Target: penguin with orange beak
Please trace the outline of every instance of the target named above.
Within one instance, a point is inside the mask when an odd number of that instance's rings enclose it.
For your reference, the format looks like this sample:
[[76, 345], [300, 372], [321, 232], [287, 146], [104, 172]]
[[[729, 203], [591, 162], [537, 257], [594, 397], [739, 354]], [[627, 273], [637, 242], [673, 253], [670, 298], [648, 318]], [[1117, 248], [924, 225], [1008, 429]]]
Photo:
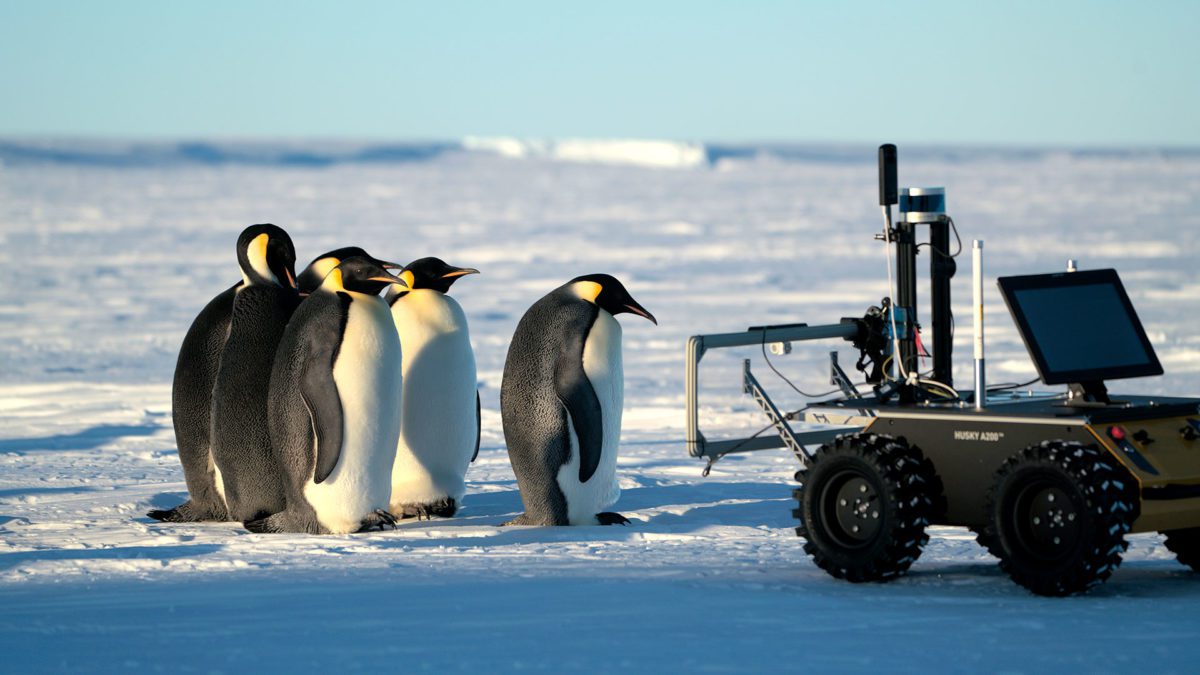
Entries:
[[291, 240], [281, 228], [269, 224], [247, 227], [240, 236], [237, 247], [243, 282], [235, 291], [228, 336], [223, 347], [212, 392], [211, 449], [218, 484], [224, 495], [230, 520], [245, 520], [273, 513], [283, 508], [283, 485], [273, 460], [267, 424], [270, 373], [276, 350], [293, 313], [300, 303], [293, 270], [295, 255]]
[[[298, 301], [295, 289], [295, 251], [290, 237], [280, 227], [267, 224], [250, 226], [240, 234], [237, 244], [237, 258], [244, 279], [216, 296], [197, 314], [185, 336], [176, 362], [172, 391], [173, 420], [179, 456], [189, 492], [189, 500], [172, 509], [149, 511], [148, 517], [168, 522], [225, 521], [231, 519], [222, 469], [214, 460], [214, 432], [220, 430], [226, 444], [237, 442], [238, 429], [254, 425], [253, 410], [262, 412], [257, 419], [265, 421], [265, 364], [273, 360], [273, 346]], [[222, 393], [240, 392], [240, 401], [254, 400], [256, 405], [238, 410], [247, 417], [217, 422], [214, 418], [214, 393], [222, 356], [227, 346], [235, 352], [231, 358], [253, 366], [247, 371], [226, 370], [222, 382]], [[242, 316], [235, 335], [232, 329], [235, 302], [244, 287], [255, 286], [241, 302]], [[263, 437], [253, 447], [252, 455], [264, 454]], [[227, 447], [231, 462], [236, 463], [237, 447]], [[229, 346], [230, 336], [246, 345]], [[267, 484], [267, 492], [273, 494], [278, 491]], [[267, 319], [268, 323], [259, 326], [258, 319]], [[268, 361], [253, 363], [256, 358], [264, 358]], [[268, 497], [267, 506], [276, 502]], [[262, 456], [255, 463], [266, 461]]]
[[301, 304], [282, 338], [270, 377], [269, 426], [276, 461], [275, 472], [283, 482], [287, 505], [266, 517], [246, 519], [245, 526], [253, 532], [347, 533], [391, 526], [396, 522], [388, 511], [394, 458], [400, 431], [402, 379], [401, 344], [387, 305], [378, 295], [386, 286], [406, 284], [372, 259], [352, 256], [336, 266]]
[[465, 494], [465, 473], [479, 450], [480, 414], [476, 367], [466, 315], [456, 300], [448, 295], [451, 285], [466, 275], [478, 274], [478, 269], [452, 266], [433, 256], [412, 261], [400, 274], [408, 287], [393, 285], [386, 296], [403, 350], [403, 383], [401, 432], [392, 474], [391, 513], [398, 517], [451, 517], [458, 511]]
[[653, 315], [640, 305], [617, 279], [604, 273], [577, 277], [536, 302], [520, 320], [508, 352], [501, 387], [501, 408], [504, 435], [525, 511], [506, 525], [607, 525], [628, 523], [622, 515], [602, 510], [615, 504], [620, 492], [615, 473], [623, 404], [622, 328], [613, 316], [628, 312], [658, 324]]

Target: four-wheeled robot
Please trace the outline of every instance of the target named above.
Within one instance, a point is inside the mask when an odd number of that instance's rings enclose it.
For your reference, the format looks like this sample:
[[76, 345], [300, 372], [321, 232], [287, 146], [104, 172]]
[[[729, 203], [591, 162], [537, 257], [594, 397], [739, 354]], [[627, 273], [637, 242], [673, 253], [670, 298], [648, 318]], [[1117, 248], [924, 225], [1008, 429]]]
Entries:
[[[929, 524], [968, 526], [1015, 582], [1040, 595], [1067, 595], [1082, 592], [1107, 579], [1120, 563], [1128, 533], [1159, 531], [1180, 562], [1200, 571], [1200, 398], [1109, 395], [1106, 380], [1160, 375], [1164, 372], [1116, 271], [1107, 268], [999, 278], [1000, 291], [1045, 385], [1068, 384], [1068, 392], [1043, 394], [985, 386], [982, 297], [982, 242], [973, 242], [975, 376], [973, 391], [959, 392], [952, 384], [950, 285], [956, 269], [950, 234], [957, 235], [941, 188], [897, 188], [895, 146], [880, 147], [880, 200], [885, 226], [877, 237], [895, 248], [895, 270], [888, 269], [892, 295], [862, 316], [827, 325], [759, 326], [744, 332], [693, 336], [687, 344], [687, 440], [691, 455], [714, 461], [729, 453], [787, 446], [801, 461], [794, 513], [806, 552], [828, 574], [855, 582], [888, 580], [904, 573], [921, 555]], [[779, 435], [715, 441], [706, 439], [699, 429], [698, 365], [708, 349], [781, 344], [817, 339], [841, 339], [853, 343], [870, 393], [861, 393], [831, 353], [831, 379], [842, 395], [782, 414], [744, 361], [743, 388], [763, 410]], [[932, 370], [918, 372], [923, 349], [917, 317], [917, 246], [929, 247]], [[919, 227], [929, 227], [927, 243], [918, 243]], [[898, 222], [892, 222], [893, 204], [899, 204]], [[807, 424], [798, 432], [790, 422]]]

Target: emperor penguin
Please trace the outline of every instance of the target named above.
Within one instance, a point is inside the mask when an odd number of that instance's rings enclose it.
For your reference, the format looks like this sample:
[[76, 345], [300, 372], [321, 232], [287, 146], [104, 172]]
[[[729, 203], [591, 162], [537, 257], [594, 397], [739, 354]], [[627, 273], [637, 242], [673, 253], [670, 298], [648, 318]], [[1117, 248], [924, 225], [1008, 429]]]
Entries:
[[[294, 248], [285, 231], [273, 225], [257, 225], [246, 229], [239, 238], [238, 252], [244, 281], [235, 292], [229, 334], [222, 351], [212, 393], [211, 432], [212, 453], [218, 484], [222, 485], [230, 519], [244, 521], [278, 512], [284, 508], [283, 482], [273, 459], [267, 421], [270, 376], [276, 350], [288, 322], [300, 301], [292, 270], [272, 267], [270, 261], [282, 255], [294, 261]], [[284, 250], [282, 254], [272, 254], [272, 248]]]
[[[189, 493], [189, 499], [173, 509], [151, 511], [146, 515], [157, 520], [173, 522], [220, 521], [230, 520], [223, 485], [212, 456], [211, 445], [213, 391], [222, 352], [229, 334], [235, 297], [243, 282], [238, 282], [213, 298], [194, 319], [185, 336], [177, 359], [172, 388], [173, 421], [178, 451]], [[255, 226], [254, 232], [278, 240], [266, 246], [265, 260], [258, 260], [256, 264], [271, 273], [275, 279], [293, 283], [294, 250], [286, 233], [272, 226]], [[247, 260], [260, 252], [248, 250], [251, 245], [258, 245], [257, 234], [254, 238], [243, 236], [238, 239], [238, 261]]]
[[602, 511], [616, 502], [620, 492], [615, 473], [623, 403], [622, 328], [613, 315], [628, 312], [657, 323], [656, 318], [635, 301], [619, 281], [606, 273], [579, 276], [537, 301], [520, 320], [507, 355], [501, 389], [503, 430], [525, 512], [505, 525], [604, 525], [628, 523], [621, 514]]
[[465, 494], [465, 472], [478, 453], [480, 434], [480, 410], [476, 379], [476, 366], [466, 318], [460, 305], [446, 294], [452, 284], [464, 275], [477, 274], [478, 269], [453, 267], [434, 256], [410, 262], [398, 276], [405, 280], [408, 288], [392, 285], [386, 297], [401, 342], [403, 358], [403, 385], [400, 436], [392, 473], [391, 513], [398, 517], [454, 516]]
[[377, 295], [386, 285], [406, 283], [365, 258], [353, 257], [343, 261], [329, 273], [318, 288], [301, 303], [283, 337], [271, 372], [270, 431], [279, 473], [285, 482], [286, 507], [268, 517], [247, 520], [244, 525], [253, 532], [349, 533], [396, 523], [388, 511], [392, 467], [399, 435], [402, 376], [401, 344], [385, 302]]
[[297, 285], [301, 296], [307, 296], [317, 289], [329, 273], [343, 261], [352, 257], [361, 257], [386, 269], [401, 269], [403, 265], [376, 259], [369, 255], [364, 249], [354, 246], [335, 249], [320, 255], [313, 259], [297, 278]]

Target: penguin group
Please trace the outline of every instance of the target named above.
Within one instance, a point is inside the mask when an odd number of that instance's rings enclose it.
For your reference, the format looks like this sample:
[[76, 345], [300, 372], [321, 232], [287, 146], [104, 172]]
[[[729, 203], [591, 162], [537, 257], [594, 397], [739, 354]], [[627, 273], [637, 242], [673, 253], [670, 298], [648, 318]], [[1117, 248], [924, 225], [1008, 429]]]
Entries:
[[[479, 270], [453, 266], [431, 256], [403, 265], [380, 260], [358, 247], [340, 248], [318, 256], [297, 276], [295, 247], [286, 231], [272, 224], [247, 226], [237, 240], [237, 261], [243, 278], [212, 299], [193, 321], [181, 345], [172, 388], [174, 428], [189, 499], [173, 509], [149, 511], [148, 517], [165, 522], [240, 521], [249, 531], [340, 534], [393, 527], [404, 518], [454, 517], [466, 494], [466, 471], [479, 453], [481, 413], [474, 358], [465, 312], [447, 293], [454, 282]], [[613, 276], [596, 273], [575, 278], [534, 303], [520, 321], [508, 351], [501, 388], [502, 426], [525, 512], [504, 525], [627, 524], [623, 515], [607, 511], [620, 495], [615, 473], [623, 400], [621, 327], [613, 315], [628, 312], [658, 323]]]

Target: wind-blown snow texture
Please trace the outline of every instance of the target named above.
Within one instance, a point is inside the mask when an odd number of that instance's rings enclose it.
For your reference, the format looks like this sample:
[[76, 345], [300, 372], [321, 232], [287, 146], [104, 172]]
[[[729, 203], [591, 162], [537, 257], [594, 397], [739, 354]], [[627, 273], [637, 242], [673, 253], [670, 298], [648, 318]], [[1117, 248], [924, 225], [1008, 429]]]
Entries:
[[[1156, 535], [1134, 535], [1125, 563], [1106, 585], [1080, 599], [1037, 599], [1010, 582], [964, 529], [939, 528], [909, 576], [885, 585], [852, 585], [832, 579], [809, 563], [794, 532], [789, 495], [797, 462], [781, 450], [727, 458], [705, 480], [683, 445], [683, 344], [688, 335], [769, 323], [828, 323], [859, 314], [886, 294], [873, 148], [747, 148], [682, 148], [682, 162], [612, 161], [626, 151], [672, 156], [659, 145], [561, 151], [561, 145], [445, 144], [317, 148], [187, 144], [190, 161], [163, 160], [185, 146], [106, 145], [107, 162], [65, 143], [32, 143], [0, 142], [0, 327], [0, 649], [6, 670], [223, 671], [253, 667], [560, 671], [941, 670], [1195, 672], [1200, 579], [1175, 561]], [[456, 519], [406, 523], [394, 532], [341, 536], [251, 535], [235, 524], [169, 525], [145, 519], [146, 509], [174, 506], [186, 496], [171, 429], [169, 389], [176, 351], [188, 324], [206, 301], [238, 278], [233, 248], [241, 227], [271, 221], [291, 232], [302, 260], [340, 245], [361, 245], [379, 257], [401, 261], [429, 255], [483, 270], [452, 289], [471, 320], [483, 403], [483, 449], [469, 473], [466, 507]], [[1167, 370], [1167, 376], [1115, 384], [1118, 391], [1200, 395], [1199, 153], [922, 150], [901, 148], [901, 185], [944, 185], [963, 240], [986, 239], [988, 276], [1057, 270], [1071, 257], [1086, 267], [1118, 267]], [[522, 509], [499, 429], [498, 392], [508, 338], [527, 305], [572, 276], [612, 272], [661, 322], [625, 321], [625, 426], [618, 472], [630, 527], [498, 528]], [[765, 423], [739, 392], [740, 358], [753, 357], [761, 379], [788, 408], [803, 404], [751, 351], [709, 354], [704, 363], [703, 420], [709, 437], [753, 432]], [[1034, 372], [995, 290], [988, 282], [991, 382], [1029, 380]], [[854, 360], [845, 343], [804, 344], [775, 364], [812, 391], [825, 388], [825, 352], [841, 348], [843, 364]], [[958, 325], [969, 327], [969, 255], [956, 281]], [[969, 381], [970, 330], [959, 330], [957, 379]]]

